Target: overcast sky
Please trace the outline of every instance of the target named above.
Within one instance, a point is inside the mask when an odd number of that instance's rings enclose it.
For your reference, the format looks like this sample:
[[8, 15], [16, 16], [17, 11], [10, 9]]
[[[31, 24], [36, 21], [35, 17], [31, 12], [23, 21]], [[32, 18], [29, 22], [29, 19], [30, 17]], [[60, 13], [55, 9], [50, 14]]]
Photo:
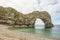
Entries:
[[[53, 24], [60, 24], [60, 0], [0, 0], [0, 6], [8, 7], [12, 7], [19, 11], [20, 12], [24, 13], [25, 14], [26, 14], [33, 11], [39, 10], [40, 11], [44, 10], [48, 12], [49, 12], [50, 16], [51, 14]], [[37, 19], [36, 24], [42, 24], [44, 23], [40, 20], [39, 22], [39, 19]]]

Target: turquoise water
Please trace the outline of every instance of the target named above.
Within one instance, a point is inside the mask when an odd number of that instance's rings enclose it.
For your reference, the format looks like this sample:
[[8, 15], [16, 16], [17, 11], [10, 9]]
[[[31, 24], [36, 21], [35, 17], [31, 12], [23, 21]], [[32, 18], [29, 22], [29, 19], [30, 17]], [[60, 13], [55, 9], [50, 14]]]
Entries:
[[30, 33], [36, 34], [48, 37], [60, 38], [60, 25], [56, 25], [51, 29], [46, 29], [42, 26], [36, 26], [34, 30], [34, 28], [25, 28], [17, 29], [17, 30]]

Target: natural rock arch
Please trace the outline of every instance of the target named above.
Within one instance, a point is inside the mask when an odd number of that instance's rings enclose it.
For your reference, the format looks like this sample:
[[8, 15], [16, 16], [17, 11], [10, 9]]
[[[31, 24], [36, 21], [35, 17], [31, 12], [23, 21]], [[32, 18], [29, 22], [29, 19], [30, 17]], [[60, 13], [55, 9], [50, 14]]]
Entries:
[[50, 28], [53, 27], [52, 20], [51, 22], [51, 17], [48, 12], [44, 11], [39, 12], [41, 11], [34, 11], [31, 13], [27, 14], [23, 14], [10, 7], [4, 7], [0, 6], [0, 23], [4, 23], [5, 24], [6, 23], [12, 25], [19, 25], [19, 27], [29, 27], [34, 28], [34, 25], [37, 18], [41, 19], [44, 23], [46, 28]]
[[[30, 21], [30, 27], [34, 27], [35, 22], [38, 17], [40, 19], [44, 22], [45, 28], [49, 28], [53, 27], [52, 21], [51, 20], [51, 16], [47, 13], [49, 12], [44, 11], [38, 12], [40, 11], [35, 11], [29, 14], [25, 14], [27, 15], [24, 17], [29, 16], [27, 20], [31, 19], [29, 20], [32, 20], [27, 22], [29, 23]], [[26, 23], [26, 22], [25, 21], [25, 23]]]

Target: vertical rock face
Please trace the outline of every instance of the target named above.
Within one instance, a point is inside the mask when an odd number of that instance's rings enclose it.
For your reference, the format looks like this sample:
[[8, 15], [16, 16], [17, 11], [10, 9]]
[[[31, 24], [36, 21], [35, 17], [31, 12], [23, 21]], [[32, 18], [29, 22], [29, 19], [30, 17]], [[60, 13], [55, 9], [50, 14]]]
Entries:
[[52, 25], [50, 14], [49, 16], [48, 12], [44, 11], [39, 12], [41, 11], [35, 11], [31, 13], [27, 14], [23, 14], [10, 7], [4, 7], [0, 6], [0, 23], [5, 24], [15, 25], [19, 25], [19, 27], [29, 27], [34, 28], [35, 22], [37, 18], [40, 18], [44, 23], [46, 28], [50, 28], [53, 27], [53, 23]]

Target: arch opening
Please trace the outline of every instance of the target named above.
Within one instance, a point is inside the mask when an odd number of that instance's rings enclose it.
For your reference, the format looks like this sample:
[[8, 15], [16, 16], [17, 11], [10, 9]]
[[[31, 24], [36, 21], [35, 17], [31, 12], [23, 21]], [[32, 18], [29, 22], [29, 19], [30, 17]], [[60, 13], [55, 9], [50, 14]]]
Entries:
[[37, 18], [35, 22], [35, 29], [39, 29], [44, 28], [44, 23], [41, 19]]

